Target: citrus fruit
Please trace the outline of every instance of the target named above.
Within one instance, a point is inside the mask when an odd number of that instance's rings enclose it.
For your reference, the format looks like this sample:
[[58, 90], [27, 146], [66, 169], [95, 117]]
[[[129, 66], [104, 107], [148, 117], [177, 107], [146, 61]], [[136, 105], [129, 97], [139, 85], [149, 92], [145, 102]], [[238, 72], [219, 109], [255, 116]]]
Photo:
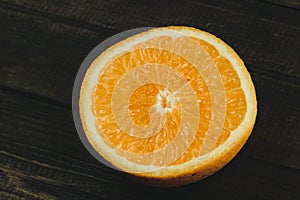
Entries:
[[236, 155], [248, 138], [254, 125], [257, 111], [255, 90], [250, 76], [243, 62], [233, 49], [212, 34], [191, 27], [175, 26], [155, 28], [128, 38], [110, 47], [97, 57], [87, 70], [81, 87], [79, 104], [80, 116], [84, 131], [89, 142], [96, 151], [115, 168], [130, 174], [136, 180], [146, 184], [160, 186], [176, 186], [194, 182], [210, 175], [220, 169]]

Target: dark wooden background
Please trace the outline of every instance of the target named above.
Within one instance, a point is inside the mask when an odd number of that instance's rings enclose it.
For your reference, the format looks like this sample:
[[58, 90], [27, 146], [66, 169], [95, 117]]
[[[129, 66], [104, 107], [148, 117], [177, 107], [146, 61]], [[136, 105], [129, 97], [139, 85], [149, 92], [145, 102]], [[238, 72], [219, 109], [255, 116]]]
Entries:
[[[173, 199], [267, 199], [273, 200], [292, 199], [300, 199], [300, 25], [300, 3], [296, 0], [258, 0], [254, 1], [246, 0], [235, 1], [205, 0], [168, 1], [158, 0], [141, 1], [117, 0], [83, 0], [64, 1], [58, 0], [49, 1], [43, 0], [0, 0], [0, 142], [0, 199], [160, 199], [164, 198]], [[245, 62], [252, 76], [257, 91], [258, 103], [258, 117], [253, 133], [245, 146], [235, 159], [218, 173], [200, 182], [182, 187], [165, 189], [142, 186], [130, 181], [121, 174], [112, 170], [98, 162], [89, 154], [80, 141], [73, 123], [71, 107], [71, 93], [77, 70], [90, 50], [106, 38], [119, 32], [136, 27], [167, 25], [184, 25], [193, 26], [210, 32], [223, 39], [237, 51]]]

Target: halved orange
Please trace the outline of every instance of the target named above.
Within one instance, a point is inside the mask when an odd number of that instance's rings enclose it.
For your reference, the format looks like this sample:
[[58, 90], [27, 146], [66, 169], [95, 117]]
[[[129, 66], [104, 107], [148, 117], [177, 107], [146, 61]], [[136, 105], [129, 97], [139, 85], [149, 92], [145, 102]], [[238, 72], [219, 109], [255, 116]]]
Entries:
[[238, 152], [245, 143], [251, 132], [255, 122], [257, 107], [255, 91], [251, 78], [243, 62], [235, 52], [225, 43], [209, 33], [190, 27], [170, 26], [172, 27], [155, 28], [145, 32], [135, 35], [112, 46], [100, 55], [90, 66], [84, 78], [80, 93], [80, 115], [84, 131], [90, 143], [97, 152], [115, 167], [128, 173], [141, 182], [152, 185], [165, 186], [175, 186], [194, 182], [212, 174], [229, 162]]

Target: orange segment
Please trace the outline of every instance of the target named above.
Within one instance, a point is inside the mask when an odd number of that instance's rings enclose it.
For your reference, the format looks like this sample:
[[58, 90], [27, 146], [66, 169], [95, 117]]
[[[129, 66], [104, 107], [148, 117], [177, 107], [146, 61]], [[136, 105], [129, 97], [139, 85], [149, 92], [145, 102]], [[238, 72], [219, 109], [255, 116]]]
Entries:
[[133, 121], [137, 124], [141, 126], [145, 126], [149, 124], [150, 124], [150, 120], [149, 111], [150, 109], [156, 102], [157, 95], [159, 94], [159, 90], [163, 90], [163, 87], [159, 85], [155, 84], [147, 84], [137, 89], [131, 96], [129, 103], [129, 109], [130, 115]]
[[226, 104], [226, 118], [224, 126], [226, 129], [231, 131], [236, 129], [244, 119], [247, 107], [244, 92], [240, 89], [237, 89], [233, 90], [229, 90], [226, 94], [227, 103]]

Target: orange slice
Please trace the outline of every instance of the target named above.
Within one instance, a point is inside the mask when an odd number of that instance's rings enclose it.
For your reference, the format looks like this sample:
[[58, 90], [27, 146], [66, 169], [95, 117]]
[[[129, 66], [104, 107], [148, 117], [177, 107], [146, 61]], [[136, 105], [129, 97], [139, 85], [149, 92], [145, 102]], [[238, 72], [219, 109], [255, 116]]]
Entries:
[[147, 184], [161, 186], [175, 186], [194, 182], [212, 174], [229, 162], [238, 152], [245, 143], [251, 132], [255, 122], [257, 105], [254, 87], [249, 74], [243, 62], [235, 52], [225, 43], [209, 33], [189, 27], [173, 27], [157, 28], [135, 35], [112, 46], [100, 55], [90, 66], [84, 78], [80, 93], [80, 115], [84, 131], [90, 143], [96, 151], [116, 168], [130, 174], [137, 180]]

